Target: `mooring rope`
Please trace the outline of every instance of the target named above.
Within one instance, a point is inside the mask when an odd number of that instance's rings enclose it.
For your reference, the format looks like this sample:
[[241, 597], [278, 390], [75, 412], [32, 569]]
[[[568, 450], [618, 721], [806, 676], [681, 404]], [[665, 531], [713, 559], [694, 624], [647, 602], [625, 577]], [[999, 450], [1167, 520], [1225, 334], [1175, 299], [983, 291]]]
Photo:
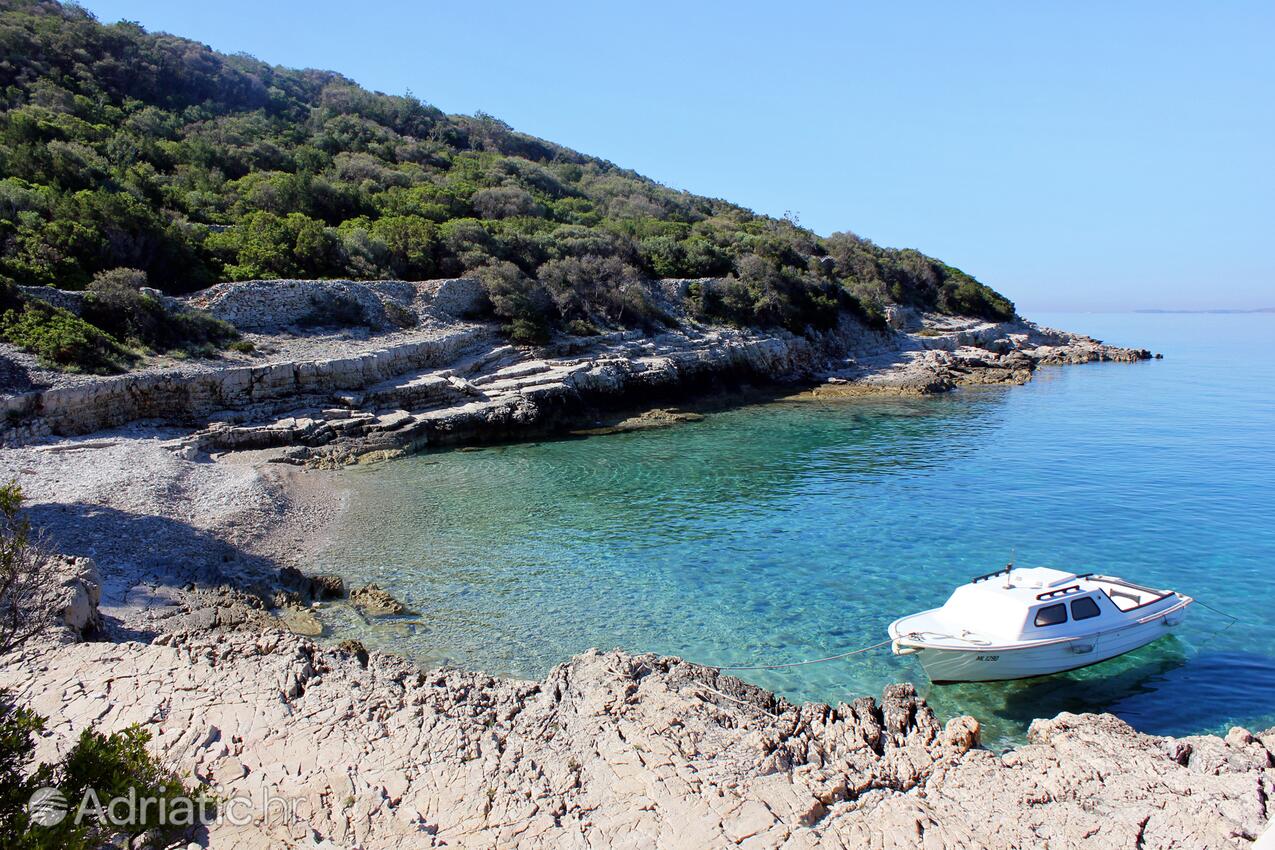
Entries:
[[1196, 598], [1194, 602], [1202, 607], [1230, 620], [1232, 625], [1239, 621], [1239, 618], [1211, 606]]
[[778, 719], [779, 715], [775, 714], [760, 706], [745, 701], [721, 692], [701, 682], [694, 685], [697, 687], [708, 692], [744, 707], [758, 711], [770, 717]]
[[1240, 621], [1238, 617], [1215, 608], [1195, 598], [1194, 602], [1200, 605], [1204, 608], [1229, 620], [1228, 624], [1208, 635], [1201, 646], [1197, 651], [1197, 654], [1220, 637]]

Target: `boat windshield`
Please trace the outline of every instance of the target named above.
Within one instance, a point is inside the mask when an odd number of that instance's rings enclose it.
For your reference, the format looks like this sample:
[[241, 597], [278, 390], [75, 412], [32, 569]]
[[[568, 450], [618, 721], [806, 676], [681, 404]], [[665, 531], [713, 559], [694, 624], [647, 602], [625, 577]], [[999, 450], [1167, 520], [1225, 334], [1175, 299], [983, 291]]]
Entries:
[[1095, 578], [1091, 580], [1099, 587], [1120, 611], [1126, 612], [1163, 599], [1172, 594], [1167, 592], [1104, 578]]

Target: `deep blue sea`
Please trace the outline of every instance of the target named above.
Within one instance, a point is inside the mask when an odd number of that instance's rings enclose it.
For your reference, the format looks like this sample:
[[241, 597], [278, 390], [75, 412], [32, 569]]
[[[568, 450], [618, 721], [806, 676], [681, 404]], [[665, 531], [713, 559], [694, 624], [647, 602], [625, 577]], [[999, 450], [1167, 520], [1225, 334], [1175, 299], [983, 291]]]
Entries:
[[1197, 605], [1179, 632], [1130, 655], [1077, 672], [1023, 682], [930, 686], [917, 663], [880, 650], [845, 661], [740, 675], [795, 700], [846, 701], [900, 680], [912, 680], [942, 716], [971, 712], [984, 723], [988, 742], [1019, 740], [1030, 719], [1063, 711], [1112, 711], [1145, 732], [1177, 734], [1275, 726], [1275, 315], [1067, 314], [1034, 318], [1109, 341], [1164, 352], [1164, 361], [1044, 368], [1023, 387], [972, 389], [928, 399], [774, 403], [711, 414], [704, 421], [655, 431], [426, 454], [342, 474], [352, 493], [350, 508], [317, 567], [380, 583], [418, 610], [420, 616], [365, 625], [338, 608], [326, 614], [335, 634], [431, 662], [533, 678], [588, 647], [653, 651], [718, 665], [782, 662], [817, 657], [879, 642], [892, 618], [941, 604], [954, 586], [1008, 562], [1115, 574], [1142, 583], [1179, 589], [1240, 619], [1236, 624]]

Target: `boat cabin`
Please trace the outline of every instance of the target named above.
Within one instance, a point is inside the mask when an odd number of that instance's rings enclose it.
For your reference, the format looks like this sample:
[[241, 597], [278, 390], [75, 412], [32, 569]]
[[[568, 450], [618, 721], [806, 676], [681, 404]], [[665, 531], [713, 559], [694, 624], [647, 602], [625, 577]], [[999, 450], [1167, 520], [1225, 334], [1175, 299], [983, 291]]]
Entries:
[[995, 642], [1049, 640], [1102, 630], [1115, 622], [1128, 621], [1130, 612], [1171, 597], [1173, 593], [1132, 585], [1122, 580], [1088, 574], [1082, 575], [1045, 567], [1009, 568], [980, 577], [957, 588], [941, 608], [926, 613], [930, 616], [909, 625], [957, 637], [976, 636]]

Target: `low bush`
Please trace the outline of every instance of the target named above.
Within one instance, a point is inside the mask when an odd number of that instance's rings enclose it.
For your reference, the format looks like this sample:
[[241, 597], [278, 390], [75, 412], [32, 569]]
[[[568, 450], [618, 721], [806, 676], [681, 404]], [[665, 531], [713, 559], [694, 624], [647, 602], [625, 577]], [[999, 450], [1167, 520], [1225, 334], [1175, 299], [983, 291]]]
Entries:
[[58, 578], [55, 571], [54, 560], [42, 535], [33, 529], [21, 510], [24, 496], [15, 479], [0, 486], [0, 656], [8, 653], [40, 635], [52, 626], [59, 605]]
[[568, 322], [565, 328], [566, 332], [573, 335], [587, 337], [600, 335], [601, 331], [597, 326], [586, 320], [578, 319]]
[[648, 332], [669, 324], [670, 320], [654, 301], [639, 270], [615, 257], [586, 255], [581, 257], [566, 257], [547, 262], [538, 269], [538, 278], [551, 294], [559, 315], [567, 322], [582, 321], [600, 327], [641, 328]]
[[98, 274], [86, 289], [79, 315], [40, 299], [27, 296], [10, 281], [0, 279], [0, 338], [36, 355], [43, 367], [94, 374], [116, 374], [135, 366], [143, 352], [169, 353], [178, 356], [210, 356], [240, 338], [235, 327], [200, 310], [170, 309], [162, 299], [141, 290], [147, 280], [144, 273], [130, 269], [118, 269]]
[[550, 294], [540, 282], [531, 278], [510, 262], [491, 262], [477, 269], [476, 273], [497, 317], [506, 320], [505, 331], [513, 341], [522, 344], [540, 344], [547, 342], [560, 317]]
[[138, 357], [112, 337], [68, 311], [35, 299], [24, 299], [18, 304], [5, 310], [0, 316], [0, 338], [36, 355], [42, 365], [63, 370], [96, 374], [113, 374], [126, 370], [136, 363]]
[[[169, 846], [202, 813], [185, 801], [191, 800], [208, 815], [216, 802], [210, 797], [199, 797], [146, 749], [151, 734], [137, 725], [108, 736], [87, 728], [64, 759], [57, 763], [32, 764], [36, 738], [45, 728], [45, 719], [27, 708], [17, 705], [9, 694], [0, 691], [0, 847], [27, 850], [87, 850], [123, 840], [126, 846], [155, 848]], [[95, 798], [103, 808], [114, 798], [131, 796], [157, 801], [152, 807], [138, 806], [136, 822], [117, 826], [97, 817], [91, 802], [83, 819], [77, 817], [83, 800]], [[42, 789], [54, 789], [62, 795], [68, 807], [62, 820], [45, 825], [33, 819], [27, 807], [34, 794]], [[161, 801], [170, 823], [159, 822]], [[190, 812], [190, 823], [183, 823], [179, 812]]]
[[751, 254], [740, 262], [740, 275], [693, 283], [688, 291], [688, 306], [692, 314], [701, 320], [726, 323], [742, 327], [784, 328], [796, 334], [827, 330], [834, 327], [842, 310], [848, 311], [866, 323], [874, 325], [877, 321], [852, 294], [837, 284], [800, 274], [770, 259]]
[[959, 282], [946, 284], [941, 288], [939, 296], [939, 306], [942, 312], [954, 315], [982, 318], [991, 321], [1011, 321], [1015, 316], [1015, 308], [1013, 303], [989, 287], [967, 277]]
[[209, 348], [223, 347], [240, 336], [233, 326], [200, 310], [170, 309], [158, 298], [141, 290], [147, 283], [146, 273], [133, 269], [118, 268], [97, 274], [86, 289], [83, 312], [84, 319], [104, 332], [133, 346], [159, 352], [185, 350], [190, 353], [201, 353]]

